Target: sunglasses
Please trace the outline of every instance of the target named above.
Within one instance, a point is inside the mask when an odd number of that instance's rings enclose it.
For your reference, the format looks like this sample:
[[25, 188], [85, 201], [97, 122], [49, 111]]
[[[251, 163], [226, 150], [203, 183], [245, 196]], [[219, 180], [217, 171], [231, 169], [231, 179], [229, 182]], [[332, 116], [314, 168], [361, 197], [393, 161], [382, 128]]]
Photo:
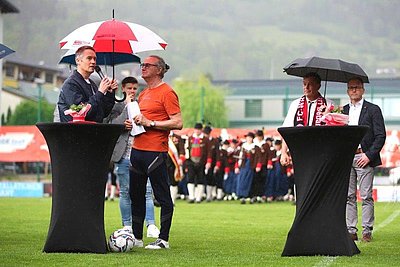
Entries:
[[150, 68], [148, 67], [153, 66], [158, 67], [158, 65], [157, 64], [145, 63], [141, 63], [140, 66], [142, 68]]

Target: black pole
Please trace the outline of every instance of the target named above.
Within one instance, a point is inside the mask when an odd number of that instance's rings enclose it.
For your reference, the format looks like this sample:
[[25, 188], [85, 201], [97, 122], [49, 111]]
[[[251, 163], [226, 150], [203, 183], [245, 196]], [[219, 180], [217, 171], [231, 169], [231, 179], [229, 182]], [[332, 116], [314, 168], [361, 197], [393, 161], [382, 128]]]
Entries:
[[328, 70], [326, 70], [325, 84], [324, 93], [324, 99], [326, 95], [327, 80], [328, 76]]
[[[112, 43], [112, 63], [111, 61], [112, 65], [112, 78], [114, 81], [115, 75], [115, 68], [114, 64], [115, 60], [114, 47], [115, 40], [113, 38]], [[126, 98], [126, 94], [127, 93], [123, 92], [123, 96], [122, 99], [117, 99], [114, 95], [114, 100], [117, 102], [123, 102]], [[112, 11], [112, 16], [113, 20], [115, 18], [114, 15], [114, 8]]]
[[111, 61], [112, 65], [112, 78], [114, 81], [115, 75], [115, 68], [114, 64], [115, 60], [114, 56], [115, 58], [114, 51], [114, 45], [115, 41], [113, 38], [112, 43], [112, 63]]
[[[112, 43], [112, 68], [113, 70], [112, 75], [112, 79], [116, 78], [115, 77], [115, 73], [114, 64], [115, 61], [114, 60], [114, 44], [115, 40], [113, 38]], [[115, 12], [114, 14], [114, 9], [112, 9], [112, 15], [113, 21], [115, 17], [114, 16]]]

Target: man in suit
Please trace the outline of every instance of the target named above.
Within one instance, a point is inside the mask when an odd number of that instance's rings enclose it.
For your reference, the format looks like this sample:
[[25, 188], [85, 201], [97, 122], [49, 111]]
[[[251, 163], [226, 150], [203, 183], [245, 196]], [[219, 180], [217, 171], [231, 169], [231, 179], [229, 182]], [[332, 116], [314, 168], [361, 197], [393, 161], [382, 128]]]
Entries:
[[90, 46], [82, 46], [75, 52], [75, 57], [77, 68], [72, 74], [64, 83], [61, 89], [57, 105], [61, 122], [67, 122], [72, 120], [72, 116], [63, 114], [65, 111], [69, 109], [72, 104], [78, 105], [82, 103], [87, 104], [91, 104], [91, 108], [84, 119], [88, 121], [93, 121], [101, 123], [106, 116], [108, 116], [114, 105], [115, 101], [114, 102], [115, 91], [118, 87], [116, 80], [112, 80], [106, 77], [102, 79], [98, 87], [89, 77], [94, 72], [96, 64], [96, 54], [94, 48]]
[[349, 114], [349, 125], [364, 125], [370, 127], [362, 140], [356, 151], [351, 170], [347, 202], [346, 216], [348, 232], [353, 240], [358, 240], [357, 231], [357, 203], [356, 192], [358, 179], [360, 195], [362, 200], [362, 241], [369, 242], [372, 240], [372, 233], [374, 222], [374, 201], [372, 196], [374, 173], [374, 167], [381, 164], [380, 152], [385, 143], [386, 133], [383, 116], [380, 107], [363, 99], [363, 95], [365, 91], [362, 79], [357, 77], [350, 80], [347, 85], [347, 92], [350, 98], [350, 103], [343, 107], [344, 114]]
[[[319, 91], [321, 86], [321, 80], [320, 76], [316, 73], [311, 72], [303, 76], [303, 96], [293, 101], [290, 106], [287, 114], [282, 126], [284, 127], [303, 126], [318, 126], [322, 125], [323, 108], [327, 103], [326, 99], [321, 95]], [[283, 166], [291, 165], [291, 160], [286, 142], [282, 138], [282, 145], [280, 161]]]

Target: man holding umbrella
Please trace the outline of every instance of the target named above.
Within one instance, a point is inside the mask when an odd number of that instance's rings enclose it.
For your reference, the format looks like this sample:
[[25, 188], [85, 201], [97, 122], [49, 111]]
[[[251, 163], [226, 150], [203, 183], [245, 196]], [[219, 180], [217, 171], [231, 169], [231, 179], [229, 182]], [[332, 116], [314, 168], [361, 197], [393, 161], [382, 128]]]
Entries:
[[357, 180], [359, 183], [359, 189], [362, 202], [362, 241], [366, 242], [370, 242], [372, 238], [372, 233], [374, 222], [374, 201], [372, 195], [374, 172], [374, 167], [382, 164], [380, 156], [380, 152], [385, 143], [386, 133], [383, 116], [380, 107], [363, 99], [363, 95], [365, 91], [363, 80], [359, 77], [350, 79], [347, 85], [347, 92], [350, 98], [350, 103], [343, 107], [343, 113], [349, 115], [349, 125], [365, 125], [370, 127], [363, 138], [355, 154], [350, 174], [349, 188], [347, 202], [346, 215], [348, 232], [353, 240], [358, 240], [357, 231], [357, 200], [356, 196]]
[[118, 87], [117, 81], [104, 77], [101, 81], [99, 87], [88, 77], [95, 71], [96, 61], [96, 54], [94, 48], [90, 46], [81, 46], [76, 52], [75, 57], [77, 68], [69, 78], [64, 83], [61, 89], [57, 105], [59, 110], [60, 122], [66, 122], [71, 121], [72, 117], [64, 114], [64, 111], [68, 110], [72, 104], [78, 105], [82, 103], [91, 105], [91, 108], [87, 114], [85, 120], [89, 121], [102, 122], [105, 117], [109, 114], [115, 102], [114, 99], [115, 91]]
[[[314, 126], [321, 125], [321, 119], [323, 115], [323, 111], [326, 104], [326, 99], [320, 95], [319, 91], [321, 84], [321, 78], [317, 73], [311, 72], [303, 76], [303, 96], [293, 101], [290, 106], [286, 117], [282, 126], [284, 127], [301, 126]], [[288, 154], [288, 148], [286, 143], [283, 139], [281, 153], [281, 157], [280, 161], [283, 166], [286, 166], [290, 164], [290, 157]]]

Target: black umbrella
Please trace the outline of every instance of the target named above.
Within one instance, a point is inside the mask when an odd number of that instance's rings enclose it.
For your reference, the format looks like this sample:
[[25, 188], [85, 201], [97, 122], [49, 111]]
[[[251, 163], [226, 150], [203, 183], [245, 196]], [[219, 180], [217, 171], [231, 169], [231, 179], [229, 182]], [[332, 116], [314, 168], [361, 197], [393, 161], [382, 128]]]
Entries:
[[367, 75], [362, 69], [359, 65], [341, 60], [337, 59], [329, 59], [317, 57], [312, 57], [310, 58], [299, 58], [295, 60], [285, 67], [284, 66], [284, 71], [289, 75], [303, 77], [310, 72], [314, 72], [318, 74], [325, 83], [324, 98], [326, 93], [326, 87], [327, 81], [340, 82], [347, 83], [351, 79], [357, 77], [362, 79], [364, 83], [370, 83]]

